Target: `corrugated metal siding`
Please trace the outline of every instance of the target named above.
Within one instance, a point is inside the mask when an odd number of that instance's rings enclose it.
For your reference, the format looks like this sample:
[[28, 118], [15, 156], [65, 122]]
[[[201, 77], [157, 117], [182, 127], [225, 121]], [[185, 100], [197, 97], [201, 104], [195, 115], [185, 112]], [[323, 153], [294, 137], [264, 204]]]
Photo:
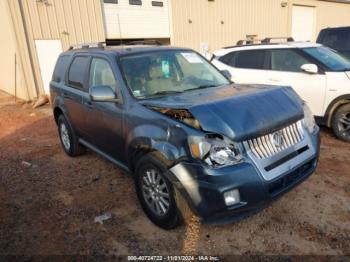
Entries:
[[211, 50], [216, 49], [226, 45], [231, 45], [235, 43], [240, 39], [245, 39], [247, 35], [258, 35], [260, 38], [267, 35], [272, 36], [279, 36], [284, 35], [288, 28], [288, 20], [284, 19], [288, 14], [288, 8], [281, 8], [281, 0], [219, 0], [213, 2], [198, 0], [173, 0], [171, 2], [173, 35], [173, 44], [180, 46], [187, 46], [198, 50], [200, 42], [208, 42]]
[[[28, 42], [26, 37], [26, 33], [24, 25], [22, 12], [18, 1], [12, 0], [8, 0], [5, 5], [7, 4], [9, 14], [11, 18], [12, 22], [12, 26], [11, 30], [13, 30], [15, 40], [17, 55], [18, 66], [20, 79], [19, 81], [23, 88], [27, 90], [26, 97], [20, 97], [24, 99], [30, 100], [38, 96], [32, 65], [30, 57], [30, 52], [28, 49]], [[13, 75], [8, 75], [5, 77], [13, 77]]]
[[63, 50], [68, 49], [70, 45], [86, 42], [90, 42], [105, 41], [105, 37], [102, 7], [101, 1], [97, 0], [22, 0], [7, 0], [10, 6], [14, 6], [11, 11], [13, 16], [18, 20], [14, 21], [19, 29], [16, 34], [21, 45], [27, 45], [27, 47], [22, 47], [21, 55], [25, 61], [26, 67], [32, 69], [29, 71], [34, 77], [34, 84], [28, 84], [30, 90], [37, 90], [36, 95], [43, 94], [43, 86], [35, 44], [35, 40], [45, 39], [48, 40], [50, 39], [61, 40]]
[[[124, 39], [141, 38], [170, 38], [169, 23], [168, 0], [159, 0], [163, 3], [163, 7], [152, 6], [152, 0], [142, 0], [142, 5], [130, 5], [128, 0], [118, 0], [118, 4], [110, 4], [108, 3], [104, 4], [106, 31], [107, 38], [112, 39], [119, 39], [120, 37]], [[118, 15], [119, 17], [121, 32], [119, 32]]]
[[97, 0], [49, 0], [45, 1], [27, 0], [23, 0], [22, 3], [25, 16], [25, 20], [29, 32], [33, 39], [62, 39], [64, 49], [68, 48], [70, 45], [83, 42], [104, 41], [105, 37], [104, 30], [101, 2]]
[[0, 66], [0, 89], [10, 94], [17, 94], [17, 97], [25, 100], [29, 100], [29, 96], [23, 73], [20, 57], [18, 56], [19, 52], [14, 29], [9, 8], [6, 1], [0, 1], [0, 41], [1, 45], [0, 52], [1, 61]]
[[[315, 38], [320, 30], [326, 27], [335, 26], [350, 25], [350, 4], [335, 3], [313, 0], [288, 0], [284, 1], [278, 0], [216, 0], [210, 2], [206, 0], [171, 0], [170, 5], [172, 26], [171, 30], [172, 34], [172, 45], [189, 47], [200, 51], [200, 43], [208, 43], [210, 51], [229, 45], [235, 44], [239, 39], [245, 39], [247, 35], [258, 35], [258, 38], [288, 36], [291, 34], [291, 24], [292, 8], [293, 4], [315, 6], [317, 10], [317, 21]], [[286, 7], [281, 6], [282, 2], [288, 2]]]

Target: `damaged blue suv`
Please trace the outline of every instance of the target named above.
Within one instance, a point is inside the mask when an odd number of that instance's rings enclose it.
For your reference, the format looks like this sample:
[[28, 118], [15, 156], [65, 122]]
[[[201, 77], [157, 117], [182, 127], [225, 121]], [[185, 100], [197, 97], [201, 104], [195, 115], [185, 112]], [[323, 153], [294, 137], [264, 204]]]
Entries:
[[108, 47], [102, 44], [74, 46], [59, 56], [51, 83], [51, 95], [54, 115], [63, 149], [70, 157], [78, 156], [87, 148], [96, 152], [133, 175], [138, 198], [145, 213], [154, 224], [166, 229], [176, 228], [187, 211], [201, 218], [204, 223], [220, 224], [237, 220], [255, 213], [311, 175], [316, 169], [319, 151], [319, 130], [309, 109], [291, 88], [252, 85], [248, 86], [233, 85], [224, 73], [219, 71], [199, 54], [190, 49], [139, 45]]

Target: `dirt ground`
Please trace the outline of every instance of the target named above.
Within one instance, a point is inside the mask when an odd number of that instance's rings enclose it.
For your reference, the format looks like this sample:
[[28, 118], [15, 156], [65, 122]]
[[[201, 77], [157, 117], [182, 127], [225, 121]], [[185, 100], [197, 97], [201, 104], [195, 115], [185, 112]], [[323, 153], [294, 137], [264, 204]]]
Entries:
[[[151, 224], [142, 211], [135, 194], [132, 178], [91, 151], [80, 157], [73, 159], [66, 156], [60, 146], [56, 128], [49, 105], [33, 111], [28, 105], [16, 105], [1, 93], [0, 98], [0, 255], [94, 255], [178, 255], [190, 253], [208, 255], [262, 255], [350, 255], [350, 145], [335, 139], [329, 130], [323, 128], [320, 163], [317, 172], [306, 181], [260, 213], [239, 223], [218, 227], [200, 224], [195, 220], [172, 231], [164, 231]], [[95, 223], [93, 218], [107, 212], [112, 212], [112, 218], [102, 224]]]

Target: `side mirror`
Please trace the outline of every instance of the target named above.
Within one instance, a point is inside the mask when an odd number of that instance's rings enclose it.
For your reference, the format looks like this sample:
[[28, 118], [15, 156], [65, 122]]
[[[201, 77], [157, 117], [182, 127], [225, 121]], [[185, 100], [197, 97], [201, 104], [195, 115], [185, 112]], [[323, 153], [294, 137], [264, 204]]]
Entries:
[[97, 102], [119, 102], [120, 100], [121, 99], [117, 99], [115, 93], [110, 86], [107, 86], [103, 85], [101, 86], [95, 86], [91, 87], [89, 92], [91, 100]]
[[318, 66], [314, 64], [305, 64], [301, 66], [301, 69], [305, 72], [311, 74], [317, 74], [318, 72]]
[[227, 70], [222, 70], [220, 71], [230, 82], [232, 77], [232, 76], [230, 72]]

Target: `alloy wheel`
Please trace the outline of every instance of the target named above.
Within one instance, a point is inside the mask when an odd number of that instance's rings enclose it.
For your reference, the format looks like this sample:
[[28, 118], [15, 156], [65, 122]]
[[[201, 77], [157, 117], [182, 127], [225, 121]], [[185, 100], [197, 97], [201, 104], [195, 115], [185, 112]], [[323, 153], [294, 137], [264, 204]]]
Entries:
[[157, 170], [153, 169], [149, 169], [144, 172], [142, 179], [142, 192], [146, 203], [152, 211], [155, 214], [161, 217], [166, 215], [170, 208], [170, 195], [169, 190], [166, 183], [161, 175]]
[[69, 150], [71, 145], [70, 144], [69, 133], [67, 128], [65, 124], [63, 123], [61, 123], [60, 128], [60, 133], [62, 142], [66, 150]]
[[350, 112], [342, 114], [340, 118], [339, 119], [338, 124], [338, 128], [341, 134], [342, 133], [344, 136], [349, 137], [350, 137]]

